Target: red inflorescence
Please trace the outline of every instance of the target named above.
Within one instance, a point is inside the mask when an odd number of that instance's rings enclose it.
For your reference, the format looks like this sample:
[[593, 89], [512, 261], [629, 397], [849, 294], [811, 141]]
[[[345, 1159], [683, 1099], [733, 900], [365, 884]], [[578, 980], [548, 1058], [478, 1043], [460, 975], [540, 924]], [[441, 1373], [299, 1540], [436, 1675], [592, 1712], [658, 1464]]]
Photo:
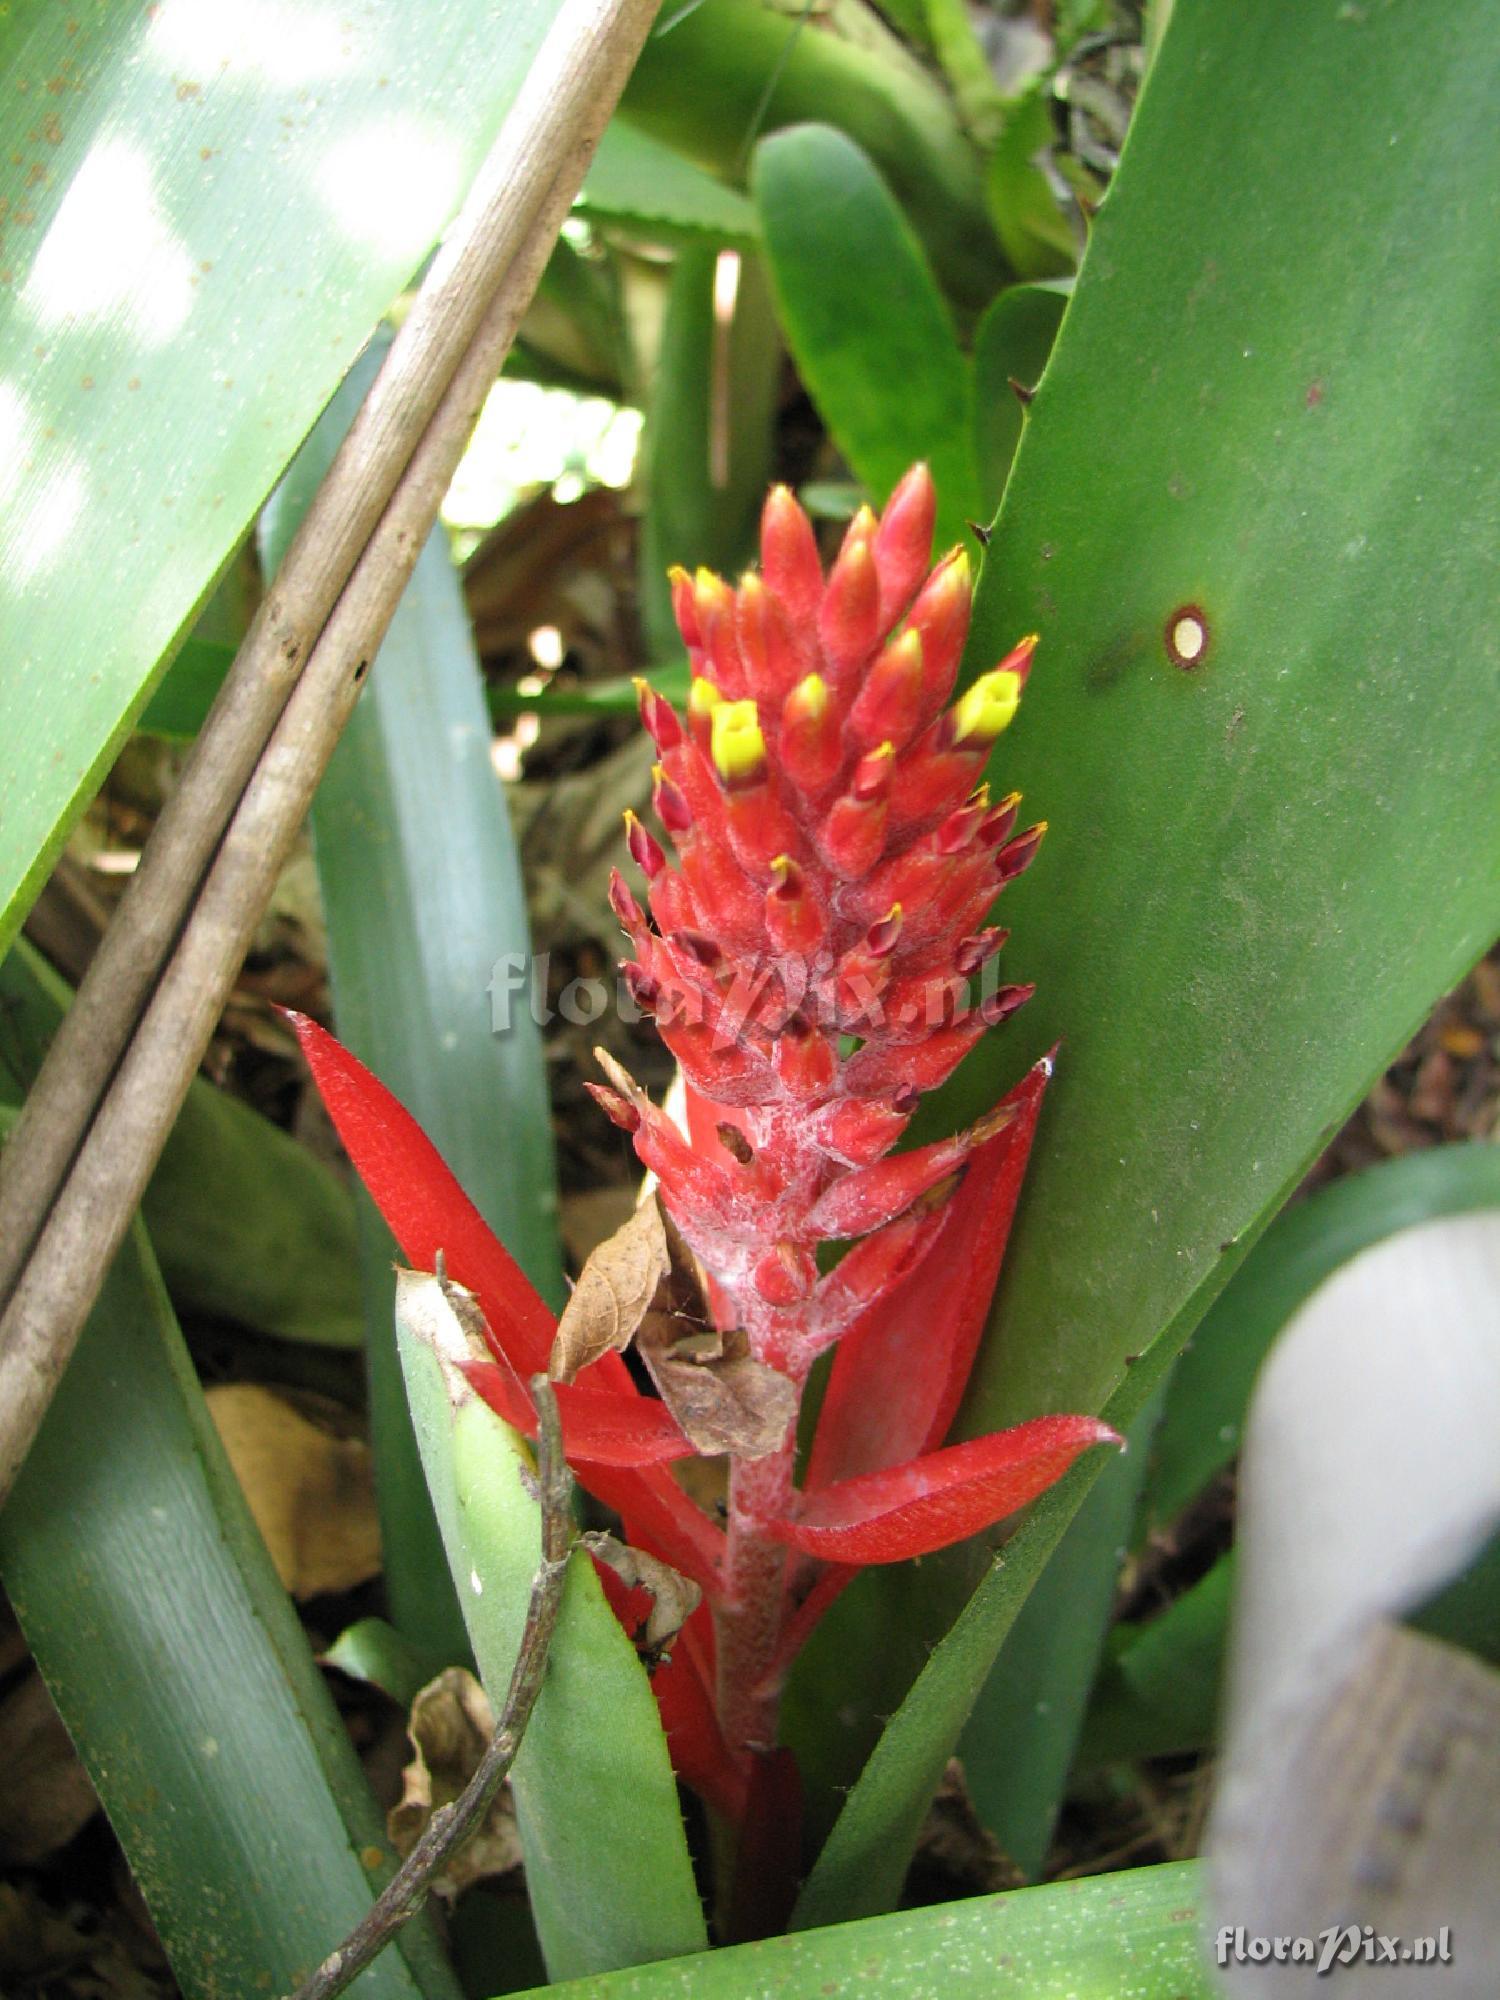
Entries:
[[[652, 804], [677, 860], [630, 814], [626, 845], [646, 884], [646, 908], [616, 873], [610, 900], [632, 947], [626, 982], [680, 1063], [688, 1090], [680, 1126], [611, 1061], [595, 1096], [632, 1138], [681, 1236], [701, 1262], [720, 1325], [743, 1331], [751, 1357], [801, 1390], [818, 1355], [837, 1347], [806, 1469], [797, 1477], [795, 1420], [773, 1451], [731, 1459], [727, 1523], [722, 1529], [688, 1500], [666, 1463], [691, 1447], [613, 1353], [558, 1390], [567, 1449], [583, 1483], [620, 1513], [628, 1538], [692, 1576], [707, 1599], [656, 1683], [678, 1767], [723, 1810], [739, 1814], [774, 1743], [780, 1685], [811, 1626], [858, 1567], [928, 1553], [980, 1530], [1034, 1498], [1088, 1447], [1116, 1436], [1094, 1417], [1049, 1415], [1004, 1432], [945, 1447], [992, 1295], [1050, 1064], [1037, 1066], [995, 1110], [957, 1137], [895, 1153], [920, 1095], [944, 1081], [983, 1033], [1030, 997], [1021, 985], [969, 991], [1006, 939], [985, 921], [999, 891], [1032, 861], [1044, 827], [1016, 832], [1017, 797], [991, 802], [983, 776], [990, 749], [1015, 712], [1037, 642], [1028, 637], [953, 700], [972, 598], [967, 557], [955, 550], [927, 575], [935, 507], [929, 473], [914, 467], [878, 517], [861, 508], [825, 578], [811, 523], [785, 487], [772, 490], [762, 517], [761, 569], [732, 589], [711, 573], [672, 572], [673, 603], [692, 669], [685, 716], [643, 681], [640, 714], [658, 750]], [[480, 1295], [495, 1358], [472, 1371], [476, 1388], [514, 1425], [535, 1427], [524, 1378], [544, 1363], [551, 1317], [403, 1110], [321, 1030], [299, 1022], [304, 1047], [350, 1152], [412, 1261], [429, 1268], [440, 1249], [453, 1276]], [[817, 1250], [832, 1238], [853, 1246], [822, 1276]]]

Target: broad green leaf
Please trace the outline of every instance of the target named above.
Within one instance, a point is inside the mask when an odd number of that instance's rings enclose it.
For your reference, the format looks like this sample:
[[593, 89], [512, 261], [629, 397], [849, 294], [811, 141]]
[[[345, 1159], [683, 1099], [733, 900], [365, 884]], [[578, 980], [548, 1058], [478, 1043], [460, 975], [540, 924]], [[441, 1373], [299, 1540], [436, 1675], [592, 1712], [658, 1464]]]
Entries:
[[964, 538], [967, 522], [981, 513], [982, 497], [975, 460], [971, 366], [959, 348], [950, 315], [912, 229], [870, 160], [849, 139], [825, 124], [791, 128], [762, 143], [756, 152], [752, 183], [781, 314], [800, 374], [841, 452], [879, 505], [912, 463], [924, 458], [931, 466], [939, 497], [938, 548]]
[[1044, 1865], [1100, 1659], [1148, 1459], [1150, 1440], [1161, 1415], [1160, 1399], [1153, 1399], [1132, 1428], [1126, 1452], [1107, 1461], [1026, 1601], [979, 1694], [958, 1746], [969, 1795], [981, 1820], [1015, 1864], [1034, 1880]]
[[[309, 1151], [244, 1103], [198, 1077], [192, 1083], [141, 1204], [156, 1256], [176, 1308], [232, 1320], [280, 1339], [338, 1348], [357, 1348], [364, 1337], [353, 1202], [345, 1185]], [[5, 1025], [0, 1040], [0, 1099], [19, 1105], [72, 995], [66, 983], [22, 940], [0, 966], [0, 1003]]]
[[965, 1994], [980, 2000], [1162, 2000], [1213, 2000], [1219, 1989], [1208, 1969], [1199, 1939], [1201, 1882], [1197, 1863], [1177, 1863], [939, 1905], [793, 1935], [545, 1989], [549, 2000], [741, 2000], [750, 1993], [795, 2000], [808, 1996], [868, 1991], [882, 2000], [933, 2000], [934, 1995]]
[[[702, 1950], [707, 1942], [666, 1743], [645, 1670], [606, 1601], [588, 1558], [580, 1550], [571, 1560], [547, 1670], [511, 1779], [525, 1855], [527, 1886], [550, 1977], [560, 1979]], [[448, 1381], [433, 1338], [450, 1345], [458, 1330], [436, 1280], [412, 1277], [397, 1294], [399, 1344], [415, 1425], [451, 1568], [486, 1689], [498, 1709], [507, 1688], [540, 1555], [540, 1519], [529, 1447], [494, 1415], [456, 1374]]]
[[[1500, 708], [1487, 553], [1500, 512], [1500, 352], [1488, 335], [1488, 250], [1500, 208], [1500, 139], [1474, 49], [1487, 14], [1474, 0], [1433, 19], [1328, 8], [1180, 8], [1165, 38], [1021, 444], [979, 593], [969, 665], [986, 666], [1022, 631], [1043, 633], [1025, 704], [995, 766], [1053, 828], [1035, 868], [1006, 895], [1007, 978], [1037, 980], [1038, 996], [935, 1108], [949, 1128], [1059, 1039], [1063, 1043], [964, 1426], [971, 1433], [1050, 1409], [1101, 1409], [1128, 1422], [1256, 1234], [1379, 1069], [1500, 926], [1500, 815], [1494, 811]], [[851, 1590], [844, 1623], [846, 1703], [858, 1717], [896, 1710], [870, 1791], [855, 1790], [845, 1862], [887, 1854], [921, 1819], [911, 1793], [931, 1784], [972, 1698], [953, 1659], [897, 1709], [921, 1653], [848, 1641], [860, 1602]], [[951, 1637], [969, 1634], [965, 1673], [981, 1675], [1084, 1476], [1041, 1503]], [[886, 1629], [941, 1632], [973, 1571], [971, 1555], [892, 1588]], [[1171, 663], [1164, 634], [1190, 604], [1207, 615], [1208, 647], [1192, 672]], [[846, 1871], [824, 1914], [868, 1908], [868, 1885]], [[1204, 198], [1251, 175], [1255, 202]], [[1122, 384], [1121, 355], [1152, 356]]]
[[371, 1615], [346, 1628], [321, 1658], [322, 1663], [378, 1688], [404, 1709], [409, 1709], [420, 1690], [451, 1662], [441, 1655], [413, 1644], [385, 1620]]
[[618, 260], [576, 246], [563, 234], [554, 245], [536, 292], [505, 363], [504, 374], [570, 390], [576, 394], [628, 401], [639, 395], [638, 370], [621, 287]]
[[1096, 1685], [1079, 1742], [1077, 1764], [1085, 1770], [1107, 1762], [1197, 1751], [1211, 1746], [1215, 1739], [1233, 1584], [1233, 1551], [1220, 1558], [1199, 1581], [1179, 1596], [1157, 1617], [1138, 1626], [1116, 1628], [1109, 1657]]
[[985, 206], [981, 156], [962, 128], [951, 98], [929, 71], [866, 9], [815, 12], [811, 6], [782, 7], [759, 0], [705, 0], [689, 12], [667, 0], [655, 32], [645, 45], [621, 104], [628, 119], [711, 171], [742, 182], [758, 138], [807, 120], [833, 121], [871, 158], [911, 219], [945, 288], [965, 307], [978, 309], [1008, 275]]
[[10, 940], [75, 815], [94, 790], [143, 702], [156, 669], [186, 629], [289, 455], [384, 311], [453, 212], [555, 11], [554, 0], [514, 0], [498, 34], [491, 6], [468, 0], [345, 15], [317, 0], [253, 7], [200, 7], [192, 0], [71, 12], [37, 0], [21, 0], [0, 30], [0, 87], [14, 126], [0, 173], [10, 305], [0, 329], [0, 636], [8, 667], [0, 709], [0, 951]]
[[1038, 158], [1053, 139], [1048, 99], [1049, 79], [1038, 78], [1026, 87], [1010, 104], [987, 167], [986, 188], [992, 221], [1009, 260], [1021, 277], [1029, 279], [1056, 277], [1072, 272], [1078, 261], [1078, 243]]
[[1025, 413], [1018, 390], [1035, 391], [1055, 341], [1069, 295], [1061, 283], [1014, 285], [1001, 292], [984, 314], [976, 332], [974, 350], [974, 410], [976, 445], [981, 487], [989, 511], [999, 503], [1022, 432]]
[[1335, 1182], [1277, 1217], [1200, 1323], [1179, 1362], [1153, 1452], [1142, 1527], [1169, 1522], [1237, 1454], [1254, 1378], [1275, 1336], [1297, 1308], [1327, 1276], [1362, 1249], [1420, 1221], [1500, 1206], [1500, 1146], [1474, 1141], [1404, 1156]]
[[740, 191], [723, 183], [669, 147], [619, 118], [606, 127], [576, 204], [589, 218], [625, 225], [658, 241], [714, 242], [746, 250], [755, 248], [759, 231], [753, 206]]
[[[188, 2000], [248, 2000], [292, 1989], [360, 1918], [394, 1863], [380, 1815], [219, 1444], [139, 1222], [123, 1247], [0, 1520], [0, 1580], [112, 1822]], [[374, 2000], [457, 2000], [457, 1989], [432, 1936], [420, 1922], [370, 1968], [356, 1990]]]
[[647, 504], [641, 540], [641, 599], [648, 643], [657, 658], [681, 651], [681, 640], [672, 616], [667, 571], [672, 564], [705, 565], [733, 578], [755, 555], [757, 526], [769, 474], [782, 351], [764, 269], [758, 257], [746, 256], [733, 270], [732, 316], [725, 322], [715, 296], [720, 263], [711, 247], [682, 250], [673, 271], [644, 440]]
[[[507, 983], [507, 968], [530, 969], [527, 915], [506, 802], [489, 757], [490, 727], [462, 596], [441, 529], [434, 529], [314, 800], [313, 826], [338, 1033], [418, 1119], [531, 1279], [557, 1303], [561, 1296], [550, 1119], [537, 1027]], [[392, 1616], [409, 1637], [460, 1653], [464, 1637], [449, 1594], [405, 1409], [392, 1332], [394, 1244], [363, 1196], [360, 1211], [377, 1484]], [[265, 512], [261, 541], [270, 568], [279, 561], [378, 364], [373, 349], [344, 384]]]
[[228, 643], [190, 637], [185, 640], [136, 721], [137, 730], [179, 741], [189, 741], [198, 733], [234, 659], [236, 648]]
[[190, 1090], [143, 1198], [142, 1213], [178, 1309], [232, 1320], [279, 1338], [330, 1347], [357, 1348], [364, 1338], [353, 1201], [347, 1186], [297, 1141], [242, 1102], [205, 1083]]
[[[1008, 976], [1038, 981], [1038, 999], [984, 1052], [979, 1089], [1061, 1039], [1063, 1051], [968, 1414], [985, 1425], [1048, 1407], [1098, 1407], [1136, 1355], [1199, 1295], [1430, 1008], [1500, 929], [1499, 647], [1485, 557], [1500, 510], [1500, 351], [1488, 336], [1488, 250], [1500, 211], [1500, 129], [1472, 49], [1489, 11], [1472, 0], [1422, 24], [1399, 12], [1204, 7], [1174, 16], [1030, 419], [978, 595], [970, 662], [977, 667], [1024, 629], [1044, 635], [1027, 701], [997, 763], [1053, 829], [1035, 867], [1006, 899], [1016, 941]], [[1172, 664], [1165, 636], [1186, 605], [1207, 619], [1207, 651], [1191, 671]], [[1204, 203], [1200, 190], [1254, 173], [1256, 201]], [[1119, 355], [1154, 354], [1122, 394]], [[1167, 302], [1177, 313], [1169, 345], [1154, 338]]]

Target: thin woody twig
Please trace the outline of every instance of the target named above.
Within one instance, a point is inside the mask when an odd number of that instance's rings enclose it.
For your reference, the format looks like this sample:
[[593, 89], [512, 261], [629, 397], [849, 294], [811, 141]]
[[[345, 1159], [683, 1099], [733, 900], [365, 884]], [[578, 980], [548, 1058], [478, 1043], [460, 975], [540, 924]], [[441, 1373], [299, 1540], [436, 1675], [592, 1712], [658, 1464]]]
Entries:
[[[550, 120], [527, 117], [525, 232], [495, 223], [497, 154], [519, 173], [517, 145], [500, 144], [481, 178], [481, 208], [491, 224], [479, 268], [491, 280], [477, 312], [463, 319], [472, 339], [456, 357], [416, 440], [405, 423], [379, 435], [380, 468], [395, 475], [363, 543], [346, 533], [348, 446], [328, 474], [343, 499], [331, 504], [340, 563], [329, 563], [326, 538], [305, 560], [331, 587], [318, 622], [298, 623], [293, 652], [266, 657], [267, 636], [290, 631], [286, 577], [308, 537], [306, 524], [240, 657], [248, 668], [221, 696], [235, 758], [207, 757], [188, 806], [155, 839], [29, 1099], [0, 1174], [0, 1295], [9, 1299], [0, 1327], [0, 1500], [24, 1457], [208, 1040], [272, 885], [437, 511], [437, 507], [652, 17], [652, 0], [567, 0], [534, 70]], [[409, 347], [410, 317], [370, 395], [389, 418], [391, 363]], [[455, 267], [473, 277], [471, 232], [457, 251], [440, 254], [433, 271], [445, 283]], [[289, 697], [281, 669], [306, 647], [306, 663]], [[279, 682], [268, 717], [261, 680]], [[536, 196], [536, 155], [551, 174]], [[197, 906], [178, 940], [184, 912], [196, 891]], [[367, 449], [353, 462], [374, 477]]]
[[560, 1422], [553, 1386], [543, 1373], [530, 1383], [538, 1415], [538, 1478], [542, 1536], [542, 1558], [533, 1582], [520, 1647], [495, 1731], [468, 1785], [457, 1799], [435, 1811], [421, 1837], [361, 1922], [293, 1995], [291, 2000], [329, 2000], [344, 1989], [421, 1907], [433, 1876], [482, 1822], [517, 1753], [543, 1681], [572, 1545], [571, 1480], [562, 1449]]

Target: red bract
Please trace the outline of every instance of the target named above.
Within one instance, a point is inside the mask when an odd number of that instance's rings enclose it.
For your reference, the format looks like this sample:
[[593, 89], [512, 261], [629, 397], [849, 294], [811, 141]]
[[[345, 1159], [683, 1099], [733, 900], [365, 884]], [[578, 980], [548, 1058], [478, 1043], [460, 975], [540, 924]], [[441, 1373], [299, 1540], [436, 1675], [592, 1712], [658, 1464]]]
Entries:
[[[1044, 1416], [1010, 1431], [943, 1447], [969, 1375], [1025, 1170], [1050, 1059], [967, 1132], [909, 1152], [894, 1151], [921, 1093], [944, 1081], [982, 1034], [1030, 996], [1026, 987], [969, 988], [1005, 942], [985, 921], [998, 892], [1032, 860], [1044, 828], [1015, 832], [1018, 799], [991, 804], [982, 771], [1031, 670], [1032, 638], [951, 702], [972, 593], [966, 556], [955, 550], [927, 577], [935, 498], [925, 467], [902, 480], [880, 520], [862, 508], [825, 580], [810, 523], [784, 487], [766, 501], [760, 571], [732, 589], [714, 575], [673, 572], [673, 602], [693, 673], [685, 717], [642, 682], [641, 716], [658, 749], [653, 804], [678, 862], [630, 815], [628, 850], [648, 882], [647, 910], [616, 875], [611, 902], [634, 950], [625, 977], [685, 1072], [688, 1113], [684, 1132], [610, 1060], [596, 1095], [658, 1179], [661, 1202], [702, 1267], [717, 1324], [743, 1331], [751, 1357], [801, 1390], [818, 1355], [838, 1348], [804, 1477], [796, 1479], [796, 1421], [760, 1456], [732, 1456], [726, 1529], [688, 1501], [665, 1462], [693, 1450], [664, 1404], [645, 1396], [613, 1352], [558, 1389], [566, 1448], [582, 1484], [621, 1514], [626, 1538], [694, 1578], [707, 1598], [656, 1681], [678, 1769], [727, 1812], [779, 1790], [765, 1775], [785, 1672], [819, 1616], [859, 1566], [928, 1553], [982, 1529], [1028, 1502], [1112, 1431], [1089, 1416]], [[330, 1037], [299, 1019], [302, 1044], [352, 1158], [414, 1264], [446, 1270], [480, 1297], [495, 1358], [470, 1370], [474, 1386], [509, 1423], [535, 1429], [526, 1378], [547, 1364], [554, 1320], [408, 1116]], [[834, 1268], [820, 1276], [817, 1247], [857, 1238]]]

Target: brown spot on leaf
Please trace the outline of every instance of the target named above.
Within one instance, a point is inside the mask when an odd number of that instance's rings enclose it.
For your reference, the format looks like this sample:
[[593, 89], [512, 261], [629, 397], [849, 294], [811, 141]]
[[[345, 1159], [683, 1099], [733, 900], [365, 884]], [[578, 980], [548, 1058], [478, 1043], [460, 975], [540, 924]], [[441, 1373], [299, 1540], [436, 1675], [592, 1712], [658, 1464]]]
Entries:
[[1204, 663], [1210, 644], [1210, 627], [1205, 614], [1197, 604], [1189, 603], [1179, 607], [1169, 616], [1164, 629], [1164, 640], [1168, 656], [1173, 664], [1184, 671], [1196, 671]]
[[1317, 378], [1310, 383], [1305, 394], [1305, 404], [1308, 409], [1316, 408], [1323, 400], [1325, 392], [1325, 385], [1321, 378]]

